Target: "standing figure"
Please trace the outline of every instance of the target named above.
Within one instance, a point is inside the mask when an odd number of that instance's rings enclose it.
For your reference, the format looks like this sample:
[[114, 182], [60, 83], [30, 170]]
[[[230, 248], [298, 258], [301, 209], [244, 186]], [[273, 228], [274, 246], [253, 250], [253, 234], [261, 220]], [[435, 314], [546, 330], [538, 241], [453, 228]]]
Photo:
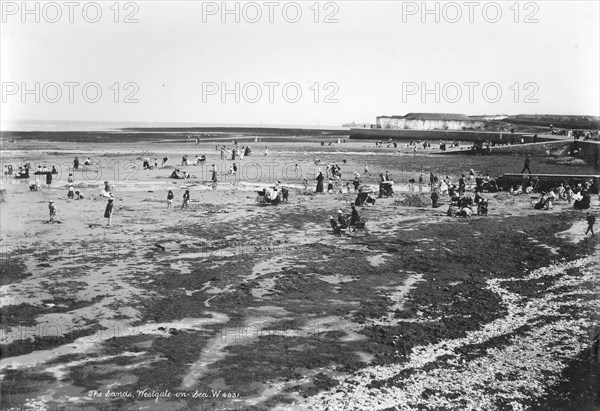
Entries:
[[111, 227], [111, 223], [113, 211], [113, 204], [114, 198], [110, 197], [112, 198], [109, 198], [105, 209], [104, 218], [107, 218], [107, 225]]
[[464, 194], [466, 187], [465, 180], [465, 176], [463, 173], [459, 179], [459, 183], [458, 192], [459, 196], [461, 196]]
[[317, 182], [316, 192], [318, 193], [322, 193], [323, 191], [323, 183], [324, 177], [321, 171], [318, 175], [316, 178]]
[[527, 154], [524, 162], [524, 166], [521, 172], [522, 175], [526, 169], [530, 175], [531, 174], [530, 165], [530, 163], [531, 159], [529, 154]]
[[55, 222], [56, 216], [56, 209], [52, 200], [51, 201], [50, 199], [48, 209], [49, 207], [49, 214], [50, 222]]
[[587, 235], [591, 230], [591, 234], [593, 238], [594, 236], [594, 232], [593, 227], [595, 223], [595, 216], [594, 216], [589, 212], [587, 212], [587, 216], [586, 218], [588, 225], [585, 235]]
[[46, 174], [46, 183], [49, 187], [52, 183], [52, 173], [49, 171], [47, 171]]
[[190, 195], [189, 190], [186, 190], [183, 196], [182, 210], [185, 209], [189, 208]]
[[217, 181], [217, 172], [215, 164], [212, 164], [212, 176], [211, 178], [212, 182], [216, 183]]
[[432, 204], [432, 208], [436, 208], [440, 205], [438, 205], [439, 195], [437, 192], [438, 191], [434, 189], [431, 195]]
[[171, 208], [174, 197], [172, 190], [169, 190], [167, 196], [167, 208], [169, 209]]

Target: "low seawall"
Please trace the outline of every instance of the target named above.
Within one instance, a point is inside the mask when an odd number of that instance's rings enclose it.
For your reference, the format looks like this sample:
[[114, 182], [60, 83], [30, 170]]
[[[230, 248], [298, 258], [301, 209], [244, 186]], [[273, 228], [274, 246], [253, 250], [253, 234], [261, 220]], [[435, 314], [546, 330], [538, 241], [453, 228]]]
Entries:
[[589, 164], [596, 168], [600, 168], [599, 160], [600, 154], [600, 141], [576, 141], [571, 144], [573, 144], [572, 148], [576, 149], [580, 151], [579, 157], [585, 160]]
[[[568, 140], [566, 141], [555, 141], [532, 144], [513, 145], [507, 146], [492, 147], [492, 154], [545, 154], [547, 151], [554, 155], [572, 155], [581, 159], [598, 169], [599, 168], [600, 142], [594, 141], [576, 141]], [[578, 151], [578, 154], [573, 154], [574, 149]]]
[[[523, 137], [526, 143], [533, 142], [532, 134], [528, 133], [516, 133], [476, 131], [457, 131], [435, 130], [415, 130], [393, 129], [361, 129], [355, 128], [350, 130], [350, 139], [386, 140], [391, 138], [397, 140], [430, 140], [434, 141], [439, 140], [478, 141], [485, 141], [489, 140], [498, 144], [505, 144], [510, 142], [514, 139], [519, 142]], [[538, 141], [551, 140], [538, 135]]]
[[574, 142], [570, 141], [548, 141], [548, 142], [502, 146], [492, 147], [491, 154], [546, 154], [546, 152], [550, 152], [552, 154], [560, 154], [558, 155], [566, 154], [571, 148]]

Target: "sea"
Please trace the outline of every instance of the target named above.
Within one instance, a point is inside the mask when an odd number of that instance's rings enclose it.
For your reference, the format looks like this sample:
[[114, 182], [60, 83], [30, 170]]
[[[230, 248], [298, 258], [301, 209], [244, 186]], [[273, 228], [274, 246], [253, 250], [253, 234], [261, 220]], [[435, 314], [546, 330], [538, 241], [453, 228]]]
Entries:
[[244, 124], [222, 123], [168, 122], [117, 121], [88, 121], [44, 120], [2, 120], [0, 123], [0, 131], [108, 131], [129, 128], [189, 128], [218, 127], [229, 128], [234, 127], [300, 129], [341, 130], [348, 129], [346, 127], [326, 125], [301, 125], [279, 124]]

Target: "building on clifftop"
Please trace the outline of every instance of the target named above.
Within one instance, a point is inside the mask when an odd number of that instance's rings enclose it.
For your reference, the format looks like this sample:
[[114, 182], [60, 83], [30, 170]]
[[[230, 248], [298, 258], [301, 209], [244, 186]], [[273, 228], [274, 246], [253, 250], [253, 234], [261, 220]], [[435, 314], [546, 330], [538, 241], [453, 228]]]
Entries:
[[377, 128], [386, 129], [428, 130], [469, 130], [480, 129], [485, 126], [485, 122], [479, 119], [473, 119], [463, 114], [435, 113], [409, 113], [404, 116], [377, 116], [376, 123]]

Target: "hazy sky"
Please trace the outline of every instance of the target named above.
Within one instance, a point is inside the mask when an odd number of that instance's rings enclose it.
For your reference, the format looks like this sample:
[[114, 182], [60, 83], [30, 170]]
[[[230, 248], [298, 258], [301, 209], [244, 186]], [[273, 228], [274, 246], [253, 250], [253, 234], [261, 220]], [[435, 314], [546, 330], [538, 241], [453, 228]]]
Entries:
[[376, 116], [423, 112], [447, 112], [473, 114], [508, 113], [599, 114], [600, 9], [598, 1], [403, 2], [353, 1], [323, 2], [202, 2], [198, 1], [74, 2], [73, 7], [61, 2], [27, 2], [28, 11], [19, 2], [2, 2], [1, 52], [2, 123], [13, 120], [57, 120], [324, 125], [340, 125], [346, 122], [374, 122]]

